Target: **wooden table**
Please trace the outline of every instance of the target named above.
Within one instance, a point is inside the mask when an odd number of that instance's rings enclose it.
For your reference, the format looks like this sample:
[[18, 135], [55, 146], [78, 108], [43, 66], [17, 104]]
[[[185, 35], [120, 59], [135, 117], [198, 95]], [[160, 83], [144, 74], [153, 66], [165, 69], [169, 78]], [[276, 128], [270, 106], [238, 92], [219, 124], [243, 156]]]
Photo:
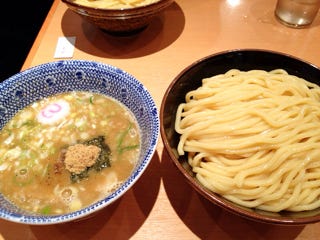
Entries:
[[[168, 85], [180, 71], [193, 62], [210, 54], [230, 49], [249, 48], [268, 49], [290, 54], [320, 66], [320, 15], [311, 26], [305, 29], [293, 29], [285, 27], [276, 21], [273, 14], [276, 0], [178, 0], [158, 18], [154, 19], [147, 29], [136, 36], [120, 38], [110, 36], [82, 20], [79, 16], [70, 11], [60, 0], [56, 0], [53, 5], [43, 26], [25, 62], [23, 69], [43, 63], [58, 60], [53, 58], [58, 38], [64, 36], [76, 36], [76, 41], [73, 59], [95, 60], [117, 66], [132, 74], [148, 88], [160, 110], [162, 97]], [[157, 150], [147, 170], [135, 186], [120, 199], [91, 218], [76, 222], [47, 226], [28, 226], [0, 220], [0, 238], [10, 239], [60, 239], [185, 239], [316, 239], [320, 234], [320, 223], [295, 227], [274, 226], [254, 222], [241, 218], [214, 206], [191, 189], [171, 162], [163, 147], [160, 139]]]

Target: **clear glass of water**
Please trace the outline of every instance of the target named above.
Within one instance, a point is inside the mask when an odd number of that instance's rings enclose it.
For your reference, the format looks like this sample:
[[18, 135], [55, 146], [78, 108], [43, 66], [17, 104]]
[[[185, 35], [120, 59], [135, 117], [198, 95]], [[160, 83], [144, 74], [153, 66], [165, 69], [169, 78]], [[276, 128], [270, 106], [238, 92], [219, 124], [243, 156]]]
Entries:
[[320, 0], [278, 0], [275, 11], [275, 15], [278, 20], [283, 24], [290, 27], [299, 28], [305, 27], [311, 24], [316, 16], [320, 7]]

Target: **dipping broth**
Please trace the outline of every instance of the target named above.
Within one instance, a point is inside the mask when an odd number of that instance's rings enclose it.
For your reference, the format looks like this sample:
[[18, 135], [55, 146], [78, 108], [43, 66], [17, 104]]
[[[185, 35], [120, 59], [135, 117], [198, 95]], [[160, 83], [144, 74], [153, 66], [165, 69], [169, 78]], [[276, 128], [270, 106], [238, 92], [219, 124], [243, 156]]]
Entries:
[[[124, 181], [128, 178], [137, 162], [140, 151], [140, 134], [138, 125], [132, 113], [121, 103], [113, 99], [100, 94], [85, 92], [68, 92], [47, 98], [34, 103], [17, 113], [0, 132], [0, 190], [3, 195], [19, 207], [27, 211], [50, 215], [63, 214], [83, 208], [101, 199], [112, 192]], [[99, 138], [107, 146], [109, 162], [96, 168], [86, 165], [80, 174], [67, 169], [64, 163], [67, 159], [68, 148], [79, 146], [83, 148], [91, 141]], [[73, 156], [75, 160], [79, 155], [90, 156], [85, 152], [81, 153], [75, 152]], [[71, 166], [75, 166], [79, 162], [74, 162]]]

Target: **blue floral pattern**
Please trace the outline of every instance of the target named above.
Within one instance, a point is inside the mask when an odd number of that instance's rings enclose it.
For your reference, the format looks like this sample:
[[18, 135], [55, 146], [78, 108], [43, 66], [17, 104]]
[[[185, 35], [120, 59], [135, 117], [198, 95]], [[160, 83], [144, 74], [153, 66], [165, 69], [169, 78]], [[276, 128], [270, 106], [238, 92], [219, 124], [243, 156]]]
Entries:
[[159, 120], [158, 111], [152, 97], [145, 87], [137, 80], [132, 76], [119, 68], [109, 65], [92, 61], [78, 60], [66, 60], [43, 64], [26, 70], [11, 77], [0, 84], [0, 128], [2, 128], [18, 111], [37, 100], [56, 94], [68, 91], [89, 91], [104, 94], [114, 98], [121, 102], [131, 110], [135, 116], [140, 127], [142, 143], [141, 146], [141, 154], [139, 162], [132, 174], [115, 192], [90, 206], [75, 212], [67, 214], [54, 216], [41, 216], [36, 214], [23, 211], [15, 206], [7, 200], [0, 194], [0, 218], [15, 222], [30, 224], [51, 224], [69, 221], [84, 217], [95, 211], [104, 207], [122, 196], [136, 181], [141, 175], [146, 168], [152, 157], [156, 147], [159, 136]]

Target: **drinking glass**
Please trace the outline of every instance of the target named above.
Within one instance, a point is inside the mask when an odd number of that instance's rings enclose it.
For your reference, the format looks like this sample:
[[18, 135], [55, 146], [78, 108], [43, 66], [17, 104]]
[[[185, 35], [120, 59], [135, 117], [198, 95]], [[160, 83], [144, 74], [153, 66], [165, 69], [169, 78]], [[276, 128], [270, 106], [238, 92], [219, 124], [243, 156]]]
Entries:
[[305, 27], [311, 24], [316, 16], [318, 11], [320, 7], [320, 0], [278, 0], [275, 10], [275, 15], [278, 20], [283, 24], [290, 27], [299, 28]]

